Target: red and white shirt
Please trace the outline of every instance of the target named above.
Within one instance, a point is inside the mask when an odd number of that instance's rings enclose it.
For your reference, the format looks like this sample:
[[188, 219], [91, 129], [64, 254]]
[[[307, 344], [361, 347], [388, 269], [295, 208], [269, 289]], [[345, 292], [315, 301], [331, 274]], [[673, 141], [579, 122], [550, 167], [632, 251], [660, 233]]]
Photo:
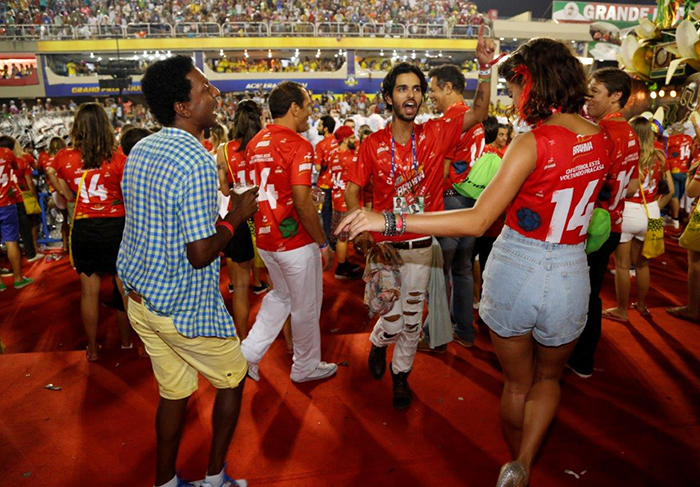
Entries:
[[[640, 154], [640, 147], [637, 135], [627, 121], [611, 119], [616, 117], [612, 116], [607, 119], [603, 119], [600, 124], [608, 133], [614, 145], [614, 150], [611, 156], [611, 168], [605, 180], [602, 191], [610, 194], [609, 198], [598, 201], [597, 205], [610, 213], [611, 221], [611, 232], [620, 233], [627, 189], [631, 180], [638, 178], [638, 169]], [[612, 114], [620, 116], [622, 114]]]
[[639, 173], [640, 185], [644, 192], [644, 199], [643, 198], [639, 189], [637, 191], [633, 196], [627, 199], [627, 201], [640, 204], [643, 204], [645, 199], [647, 203], [649, 203], [656, 200], [659, 187], [659, 183], [666, 170], [663, 159], [656, 157], [651, 167], [646, 170], [640, 170]]
[[354, 150], [338, 150], [330, 168], [332, 183], [333, 183], [332, 194], [332, 204], [333, 210], [341, 212], [347, 212], [347, 207], [345, 201], [345, 195], [348, 179], [348, 173], [352, 166], [356, 164], [358, 157]]
[[325, 138], [316, 145], [316, 152], [315, 163], [321, 166], [319, 177], [317, 183], [317, 187], [324, 189], [331, 189], [332, 187], [330, 166], [338, 149], [339, 145], [334, 135], [330, 134], [325, 136]]
[[301, 223], [292, 199], [292, 186], [298, 185], [311, 186], [311, 178], [314, 161], [313, 147], [306, 139], [290, 129], [276, 124], [269, 124], [250, 141], [246, 149], [246, 157], [248, 173], [253, 175], [253, 183], [259, 186], [259, 211], [254, 215], [258, 249], [274, 252], [293, 250], [315, 242]]
[[[64, 148], [55, 155], [52, 166], [56, 171], [58, 177], [66, 182], [76, 198], [75, 218], [97, 218], [124, 217], [125, 213], [121, 185], [126, 158], [121, 151], [114, 151], [110, 160], [103, 162], [100, 168], [88, 169], [81, 186], [84, 171], [82, 157], [79, 149], [73, 148]], [[77, 194], [80, 186], [80, 195]]]
[[666, 156], [667, 166], [672, 173], [686, 173], [689, 168], [689, 164], [692, 158], [693, 142], [693, 138], [684, 134], [674, 134], [669, 137], [666, 148]]
[[0, 149], [0, 207], [6, 207], [15, 204], [19, 195], [19, 192], [15, 182], [16, 178], [16, 174], [18, 167], [17, 158], [12, 150], [4, 147]]
[[609, 155], [614, 149], [605, 129], [594, 135], [582, 135], [576, 134], [563, 127], [554, 125], [542, 125], [532, 130], [537, 146], [537, 159], [535, 168], [523, 184], [507, 212], [506, 225], [525, 236], [537, 240], [560, 244], [574, 245], [584, 242], [596, 200], [611, 164]]
[[[485, 144], [485, 136], [483, 124], [479, 123], [470, 128], [469, 130], [461, 134], [458, 145], [451, 151], [447, 154], [446, 158], [451, 160], [448, 176], [444, 183], [444, 190], [446, 191], [452, 188], [454, 184], [458, 184], [464, 181], [475, 161], [482, 155]], [[464, 115], [469, 109], [463, 101], [454, 104], [446, 110], [445, 115], [456, 117], [460, 115]]]
[[232, 140], [225, 145], [224, 149], [224, 153], [227, 163], [228, 168], [227, 173], [227, 179], [229, 184], [238, 183], [252, 183], [252, 175], [248, 173], [246, 160], [244, 151], [239, 151], [240, 141], [236, 140]]
[[[414, 204], [419, 196], [424, 198], [424, 211], [440, 211], [444, 209], [443, 197], [444, 163], [447, 154], [458, 144], [462, 130], [463, 116], [446, 116], [431, 120], [423, 124], [414, 124], [414, 133], [416, 145], [416, 158], [414, 162], [411, 138], [405, 145], [395, 143], [395, 166], [392, 174], [392, 124], [368, 136], [360, 147], [357, 163], [349, 173], [348, 180], [363, 188], [372, 180], [373, 186], [373, 208], [377, 211], [392, 211], [394, 207], [394, 197], [399, 196], [405, 198], [408, 205]], [[377, 233], [372, 233], [376, 242], [389, 240], [396, 241], [420, 238], [421, 235], [407, 233], [401, 236], [387, 237]]]

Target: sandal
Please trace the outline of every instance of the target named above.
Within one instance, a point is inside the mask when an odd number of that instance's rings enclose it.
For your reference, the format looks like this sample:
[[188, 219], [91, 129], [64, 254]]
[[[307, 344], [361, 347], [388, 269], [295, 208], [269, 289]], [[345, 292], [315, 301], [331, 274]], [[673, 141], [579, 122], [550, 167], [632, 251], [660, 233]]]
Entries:
[[631, 308], [636, 309], [639, 313], [641, 315], [647, 317], [652, 315], [650, 311], [647, 307], [645, 307], [641, 310], [638, 302], [635, 302], [631, 304]]
[[619, 322], [624, 324], [628, 324], [630, 323], [629, 319], [626, 320], [619, 317], [615, 315], [608, 310], [602, 310], [602, 318], [604, 318], [613, 321]]
[[97, 354], [93, 356], [91, 356], [89, 352], [89, 349], [86, 345], [86, 357], [89, 362], [95, 362], [99, 360], [100, 358], [100, 352], [102, 348], [102, 346], [98, 344], [97, 348], [98, 350]]
[[666, 308], [666, 312], [672, 316], [681, 320], [682, 320], [697, 324], [700, 323], [700, 317], [693, 317], [687, 314], [682, 311], [687, 309], [687, 307], [683, 306], [682, 307]]

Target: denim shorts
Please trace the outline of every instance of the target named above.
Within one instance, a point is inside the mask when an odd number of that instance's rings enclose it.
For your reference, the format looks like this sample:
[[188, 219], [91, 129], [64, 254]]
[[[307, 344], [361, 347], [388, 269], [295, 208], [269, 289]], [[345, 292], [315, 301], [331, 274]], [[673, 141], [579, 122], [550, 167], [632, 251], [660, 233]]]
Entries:
[[676, 173], [672, 173], [672, 178], [674, 185], [674, 193], [673, 198], [680, 199], [685, 194], [685, 190], [687, 177], [687, 173], [681, 172]]
[[531, 332], [535, 340], [544, 346], [559, 346], [568, 343], [580, 337], [586, 323], [590, 291], [589, 269], [585, 252], [585, 244], [573, 245], [554, 244], [526, 237], [505, 226], [502, 232], [494, 244], [484, 272], [482, 297], [479, 312], [481, 317], [491, 330], [502, 337], [521, 336]]

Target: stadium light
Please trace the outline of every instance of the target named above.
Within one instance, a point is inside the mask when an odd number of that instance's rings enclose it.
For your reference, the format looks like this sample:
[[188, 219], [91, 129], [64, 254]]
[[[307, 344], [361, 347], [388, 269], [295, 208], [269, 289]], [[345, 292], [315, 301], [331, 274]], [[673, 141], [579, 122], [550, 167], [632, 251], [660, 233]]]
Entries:
[[669, 94], [672, 98], [675, 98], [677, 96], [677, 92], [675, 90], [671, 90]]
[[384, 52], [382, 49], [380, 52], [380, 56], [383, 57], [384, 56]]
[[272, 53], [270, 49], [268, 51], [268, 58], [272, 58]]
[[658, 93], [660, 97], [664, 97], [666, 93], [665, 94], [665, 90], [661, 89]]
[[500, 41], [504, 41], [506, 39], [504, 37], [500, 37], [499, 39]]
[[519, 40], [517, 38], [513, 38], [513, 41], [516, 42]]
[[656, 99], [657, 97], [657, 93], [654, 91], [653, 90], [650, 94], [651, 99]]

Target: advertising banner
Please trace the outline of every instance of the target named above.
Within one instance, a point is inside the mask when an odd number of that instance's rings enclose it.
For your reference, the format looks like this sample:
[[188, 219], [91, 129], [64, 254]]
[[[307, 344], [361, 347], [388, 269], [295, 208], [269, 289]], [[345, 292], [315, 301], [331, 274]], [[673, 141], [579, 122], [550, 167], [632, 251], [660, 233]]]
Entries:
[[653, 19], [656, 15], [657, 8], [655, 3], [644, 5], [585, 2], [561, 1], [554, 1], [552, 7], [552, 19], [558, 22], [591, 23], [599, 21], [611, 23], [619, 28], [630, 27], [639, 23], [639, 20], [644, 18]]

